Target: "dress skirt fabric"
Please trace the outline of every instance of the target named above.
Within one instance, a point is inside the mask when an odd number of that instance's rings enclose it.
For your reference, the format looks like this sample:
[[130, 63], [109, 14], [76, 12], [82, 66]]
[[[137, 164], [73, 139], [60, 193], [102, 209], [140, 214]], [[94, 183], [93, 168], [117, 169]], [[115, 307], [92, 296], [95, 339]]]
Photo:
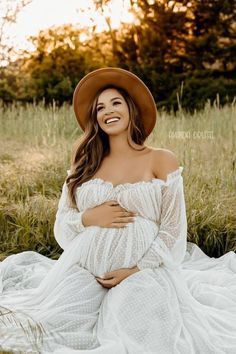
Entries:
[[[236, 255], [232, 251], [219, 258], [210, 258], [196, 245], [187, 241], [187, 226], [182, 171], [182, 166], [175, 171], [169, 174], [166, 181], [155, 178], [149, 181], [116, 185], [98, 178], [83, 183], [77, 190], [76, 199], [78, 211], [69, 207], [67, 186], [64, 182], [54, 227], [55, 238], [64, 251], [58, 260], [52, 260], [33, 251], [28, 251], [10, 256], [0, 263], [0, 348], [15, 353], [71, 354], [91, 353], [100, 354], [236, 354]], [[83, 227], [81, 217], [84, 210], [111, 200], [117, 200], [120, 205], [126, 209], [138, 213], [135, 221], [124, 228], [104, 228], [96, 226]], [[120, 268], [130, 268], [137, 265], [140, 271], [133, 274], [111, 289], [104, 288], [97, 281], [95, 277]]]

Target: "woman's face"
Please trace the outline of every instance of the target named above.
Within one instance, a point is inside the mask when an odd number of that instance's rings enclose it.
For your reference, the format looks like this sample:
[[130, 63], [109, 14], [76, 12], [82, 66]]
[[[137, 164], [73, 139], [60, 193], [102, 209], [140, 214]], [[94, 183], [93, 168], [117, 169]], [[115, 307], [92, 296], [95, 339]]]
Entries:
[[[127, 129], [129, 122], [129, 111], [128, 106], [125, 100], [121, 94], [117, 90], [112, 88], [108, 88], [103, 91], [99, 96], [96, 108], [97, 114], [97, 119], [98, 123], [103, 131], [104, 131], [108, 134], [116, 134]], [[110, 122], [107, 118], [115, 118]], [[107, 119], [109, 121], [106, 123]]]

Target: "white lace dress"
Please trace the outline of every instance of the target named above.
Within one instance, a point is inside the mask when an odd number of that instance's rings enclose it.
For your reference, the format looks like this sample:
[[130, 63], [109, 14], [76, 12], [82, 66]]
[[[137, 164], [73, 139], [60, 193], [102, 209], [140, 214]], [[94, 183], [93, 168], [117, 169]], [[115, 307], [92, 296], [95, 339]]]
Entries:
[[[180, 166], [176, 171], [168, 174], [166, 181], [155, 178], [147, 182], [127, 183], [115, 186], [111, 183], [98, 178], [85, 182], [77, 190], [76, 200], [79, 212], [68, 207], [68, 191], [65, 183], [63, 187], [54, 228], [55, 238], [64, 251], [58, 260], [52, 260], [33, 251], [28, 251], [7, 257], [0, 265], [0, 303], [2, 315], [0, 319], [0, 349], [11, 349], [14, 353], [73, 354], [71, 353], [121, 354], [236, 354], [236, 255], [232, 251], [219, 258], [210, 258], [192, 243], [187, 242], [187, 226], [182, 172], [184, 167]], [[136, 220], [125, 228], [104, 228], [96, 226], [84, 227], [81, 222], [81, 214], [87, 209], [111, 200], [117, 200], [120, 205], [126, 209], [138, 213]], [[106, 272], [137, 265], [141, 270], [133, 274], [111, 289], [104, 288], [96, 281], [95, 276], [100, 276]]]

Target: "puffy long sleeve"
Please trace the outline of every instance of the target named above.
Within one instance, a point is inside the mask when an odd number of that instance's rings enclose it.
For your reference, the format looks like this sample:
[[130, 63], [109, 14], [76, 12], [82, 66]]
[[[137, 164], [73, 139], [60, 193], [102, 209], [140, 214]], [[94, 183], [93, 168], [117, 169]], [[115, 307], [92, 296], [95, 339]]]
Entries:
[[156, 237], [142, 258], [138, 261], [137, 265], [140, 270], [147, 268], [156, 268], [163, 264], [164, 265], [172, 269], [176, 269], [183, 260], [186, 252], [187, 242], [187, 222], [184, 192], [182, 172], [184, 166], [180, 166], [178, 169], [168, 174], [166, 181], [161, 182], [161, 212], [159, 220], [159, 230]]
[[68, 197], [68, 188], [65, 181], [64, 182], [60, 199], [59, 198], [58, 208], [54, 225], [54, 236], [57, 242], [64, 251], [71, 241], [81, 232], [85, 230], [85, 227], [82, 222], [82, 215], [84, 211], [80, 212], [77, 210], [69, 206]]

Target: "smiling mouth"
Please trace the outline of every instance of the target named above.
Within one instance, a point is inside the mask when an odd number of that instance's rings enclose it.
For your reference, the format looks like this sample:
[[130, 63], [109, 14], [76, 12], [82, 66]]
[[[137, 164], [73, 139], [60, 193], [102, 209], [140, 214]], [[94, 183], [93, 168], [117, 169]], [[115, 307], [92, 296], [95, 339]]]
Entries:
[[119, 121], [121, 119], [117, 117], [113, 117], [115, 118], [109, 118], [105, 119], [105, 124], [107, 125], [115, 123]]

